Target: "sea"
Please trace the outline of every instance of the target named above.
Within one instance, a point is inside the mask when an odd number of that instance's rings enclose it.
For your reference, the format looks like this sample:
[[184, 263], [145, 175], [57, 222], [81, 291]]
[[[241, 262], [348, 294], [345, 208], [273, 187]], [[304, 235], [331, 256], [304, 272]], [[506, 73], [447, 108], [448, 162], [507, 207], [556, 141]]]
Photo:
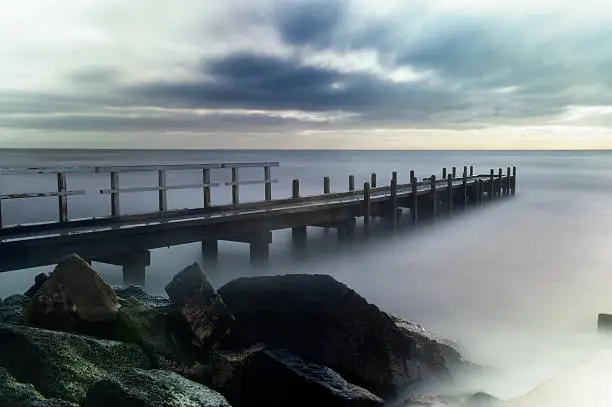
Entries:
[[[299, 179], [301, 196], [322, 193], [324, 176], [330, 177], [332, 192], [347, 191], [349, 175], [353, 175], [358, 186], [369, 180], [371, 172], [377, 174], [379, 186], [389, 182], [393, 170], [398, 172], [399, 183], [408, 182], [410, 169], [419, 177], [442, 174], [442, 168], [474, 166], [476, 173], [489, 173], [490, 168], [517, 166], [517, 189], [514, 197], [415, 228], [405, 222], [395, 235], [381, 232], [369, 239], [362, 238], [359, 226], [354, 244], [339, 246], [334, 232], [310, 227], [305, 255], [296, 258], [290, 249], [290, 231], [274, 231], [269, 268], [251, 268], [247, 244], [221, 241], [218, 267], [206, 272], [216, 288], [237, 277], [290, 273], [329, 274], [349, 286], [383, 310], [414, 321], [438, 335], [455, 341], [467, 357], [489, 368], [484, 376], [464, 381], [465, 389], [487, 392], [505, 400], [528, 392], [540, 383], [583, 362], [604, 346], [597, 333], [597, 314], [612, 311], [612, 151], [393, 151], [135, 150], [0, 150], [0, 167], [131, 165], [278, 161], [280, 166], [272, 169], [273, 198], [290, 197], [292, 179]], [[165, 284], [185, 266], [202, 260], [198, 243], [153, 250], [145, 288], [152, 293], [163, 295]], [[69, 197], [69, 215], [72, 219], [109, 214], [109, 199], [98, 190], [109, 187], [108, 175], [72, 174], [67, 179], [68, 190], [86, 189], [86, 195]], [[21, 224], [56, 220], [58, 208], [56, 197], [2, 201], [4, 224]], [[54, 191], [58, 182], [49, 175], [0, 176], [0, 193]], [[52, 271], [52, 266], [0, 273], [0, 298], [27, 290], [37, 273]], [[155, 191], [122, 195], [121, 212], [134, 213], [155, 210], [158, 203]], [[173, 190], [168, 192], [169, 208], [201, 207], [202, 190]], [[121, 176], [121, 188], [156, 185], [157, 174], [134, 173]], [[201, 172], [179, 171], [168, 175], [168, 184], [201, 183]], [[121, 268], [94, 262], [94, 267], [111, 284], [121, 284]], [[259, 200], [265, 195], [263, 185], [242, 185], [239, 196], [242, 201]], [[231, 189], [223, 185], [212, 189], [213, 205], [231, 201]], [[263, 169], [240, 169], [240, 180], [262, 180]], [[213, 172], [213, 182], [225, 183], [230, 176], [227, 170]]]

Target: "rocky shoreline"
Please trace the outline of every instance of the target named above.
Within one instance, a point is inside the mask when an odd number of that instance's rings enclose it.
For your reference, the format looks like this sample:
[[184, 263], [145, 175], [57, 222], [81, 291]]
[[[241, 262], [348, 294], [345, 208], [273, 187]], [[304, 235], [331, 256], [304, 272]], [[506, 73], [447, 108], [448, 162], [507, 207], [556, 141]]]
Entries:
[[460, 372], [480, 369], [467, 360], [447, 341], [440, 339], [416, 324], [385, 313], [345, 285], [326, 275], [287, 275], [236, 279], [215, 291], [197, 263], [176, 274], [166, 287], [168, 298], [150, 296], [137, 286], [112, 288], [84, 261], [74, 254], [61, 262], [49, 276], [38, 275], [34, 285], [25, 293], [12, 296], [0, 302], [0, 406], [7, 407], [129, 407], [229, 406], [238, 407], [267, 406], [437, 406], [478, 407], [493, 406], [497, 400], [485, 394], [432, 397], [415, 394], [406, 399], [398, 398], [407, 386], [431, 380], [451, 380]]

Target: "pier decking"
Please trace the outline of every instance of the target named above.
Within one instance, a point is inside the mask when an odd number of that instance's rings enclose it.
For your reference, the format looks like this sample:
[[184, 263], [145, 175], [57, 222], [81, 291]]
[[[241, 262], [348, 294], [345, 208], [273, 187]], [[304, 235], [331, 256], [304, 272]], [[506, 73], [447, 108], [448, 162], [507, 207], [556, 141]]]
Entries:
[[[457, 178], [456, 167], [451, 171], [443, 170], [441, 180], [434, 175], [419, 181], [411, 170], [408, 183], [400, 184], [397, 172], [391, 174], [389, 185], [378, 186], [376, 174], [360, 188], [356, 189], [354, 176], [348, 176], [348, 192], [330, 193], [330, 178], [324, 177], [322, 195], [301, 197], [299, 180], [293, 180], [291, 198], [272, 199], [272, 184], [278, 182], [271, 177], [271, 169], [280, 165], [275, 162], [258, 163], [230, 163], [182, 165], [0, 169], [0, 191], [2, 176], [52, 174], [57, 178], [57, 191], [14, 194], [0, 194], [0, 272], [58, 263], [65, 256], [75, 252], [88, 261], [98, 261], [122, 266], [126, 283], [143, 284], [152, 249], [201, 241], [204, 261], [214, 262], [218, 254], [218, 240], [225, 240], [249, 243], [252, 264], [261, 264], [267, 262], [273, 230], [292, 228], [293, 247], [298, 250], [306, 244], [307, 226], [336, 228], [340, 242], [353, 236], [357, 218], [363, 218], [366, 234], [374, 217], [387, 218], [392, 228], [397, 228], [401, 214], [408, 212], [412, 223], [417, 223], [421, 219], [435, 217], [442, 212], [451, 212], [516, 193], [516, 167], [491, 171], [487, 174], [474, 174], [474, 167], [464, 167], [462, 175]], [[103, 217], [73, 220], [69, 218], [67, 201], [69, 196], [86, 194], [81, 190], [68, 190], [66, 178], [71, 173], [109, 174], [111, 188], [98, 190], [100, 195], [109, 196], [110, 215]], [[4, 225], [1, 204], [3, 200], [51, 197], [57, 197], [58, 221], [24, 225]], [[121, 194], [157, 191], [159, 211], [139, 214], [121, 214], [120, 198]], [[198, 208], [168, 210], [167, 192], [178, 189], [202, 189], [202, 205]], [[231, 181], [224, 183], [232, 188], [232, 204], [211, 205], [211, 189], [220, 185], [210, 181], [213, 171], [231, 171]], [[120, 188], [120, 174], [128, 172], [155, 172], [158, 176], [158, 185], [149, 187]], [[168, 171], [201, 171], [202, 183], [169, 186], [166, 181]], [[240, 185], [264, 184], [266, 199], [256, 202], [240, 202]], [[246, 181], [239, 180], [239, 171], [262, 171], [263, 179]]]

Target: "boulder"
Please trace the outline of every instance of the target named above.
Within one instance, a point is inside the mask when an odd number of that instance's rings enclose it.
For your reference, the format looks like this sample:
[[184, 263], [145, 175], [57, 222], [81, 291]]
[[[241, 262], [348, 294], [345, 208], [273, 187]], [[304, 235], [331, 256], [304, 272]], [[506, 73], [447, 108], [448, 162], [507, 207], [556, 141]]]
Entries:
[[51, 275], [37, 291], [25, 312], [26, 323], [30, 326], [55, 330], [62, 330], [94, 334], [99, 328], [98, 324], [102, 325], [106, 322], [115, 320], [118, 306], [116, 294], [88, 264], [75, 254], [66, 258], [59, 263]]
[[201, 269], [198, 263], [194, 263], [174, 276], [170, 283], [166, 285], [165, 290], [171, 301], [175, 304], [182, 306], [188, 302], [196, 300], [206, 302], [217, 294]]
[[36, 293], [44, 284], [48, 278], [47, 274], [43, 273], [39, 273], [41, 274], [36, 275], [34, 284], [23, 294], [27, 297], [33, 297]]
[[194, 344], [203, 348], [210, 349], [216, 348], [221, 340], [229, 334], [234, 322], [234, 317], [221, 297], [217, 294], [196, 262], [176, 275], [166, 287], [166, 292], [173, 303], [181, 306], [182, 314], [189, 325], [194, 337]]
[[608, 333], [612, 332], [612, 315], [610, 314], [599, 314], [598, 317], [598, 329], [600, 332], [604, 332]]
[[0, 343], [2, 347], [0, 354], [0, 367], [4, 368], [18, 381], [32, 384], [45, 397], [62, 399], [73, 402], [80, 403], [84, 400], [87, 390], [93, 383], [113, 369], [123, 366], [146, 368], [152, 367], [150, 361], [137, 345], [98, 339], [67, 333], [13, 325], [0, 324]]
[[225, 351], [216, 353], [213, 360], [214, 376], [213, 387], [222, 392], [235, 407], [284, 405], [298, 407], [324, 406], [353, 407], [383, 407], [383, 400], [364, 389], [348, 382], [330, 368], [307, 362], [285, 350], [267, 350], [262, 344], [240, 351]]
[[449, 344], [450, 341], [439, 337], [414, 322], [403, 319], [389, 314], [389, 316], [400, 329], [407, 338], [415, 343], [415, 354], [412, 360], [412, 365], [417, 369], [419, 377], [426, 379], [435, 376], [439, 378], [446, 376], [453, 372], [469, 368], [474, 368], [475, 366], [464, 358], [462, 354]]
[[[241, 278], [224, 285], [219, 292], [236, 318], [235, 336], [246, 346], [262, 342], [276, 348], [284, 348], [306, 360], [329, 367], [337, 372], [348, 381], [365, 388], [384, 398], [394, 395], [397, 390], [422, 378], [419, 367], [428, 366], [430, 360], [420, 360], [416, 341], [404, 333], [391, 318], [347, 286], [326, 275], [284, 275], [265, 277]], [[436, 361], [435, 371], [445, 371]]]
[[30, 298], [20, 294], [16, 294], [5, 299], [4, 301], [0, 302], [0, 323], [19, 325], [25, 325], [24, 309], [30, 302]]
[[162, 307], [172, 305], [172, 301], [167, 298], [159, 296], [153, 296], [145, 292], [141, 286], [133, 285], [129, 285], [125, 286], [121, 286], [113, 287], [114, 291], [119, 299], [128, 300], [136, 300], [144, 304], [149, 307]]
[[184, 407], [188, 406], [199, 407], [226, 407], [230, 406], [222, 395], [202, 385], [188, 380], [174, 373], [161, 370], [145, 370], [134, 368], [130, 369], [120, 369], [99, 380], [91, 387], [87, 395], [86, 407]]
[[78, 405], [64, 400], [56, 399], [46, 399], [39, 393], [35, 389], [33, 385], [18, 382], [4, 369], [0, 367], [0, 406], [7, 407], [78, 407]]
[[[192, 342], [193, 335], [189, 326], [182, 315], [180, 307], [174, 305], [164, 306], [151, 305], [152, 301], [143, 302], [135, 297], [126, 300], [120, 298], [121, 307], [118, 312], [117, 322], [112, 331], [112, 339], [138, 344], [150, 358], [154, 367], [175, 372], [195, 381], [206, 383], [210, 381], [210, 374], [206, 366], [202, 361], [206, 359], [200, 348], [196, 347]], [[138, 298], [147, 300], [139, 295]]]
[[397, 406], [400, 407], [494, 407], [501, 404], [502, 401], [486, 393], [478, 392], [480, 393], [458, 395], [442, 396], [423, 395], [417, 396], [413, 396], [407, 399], [402, 403]]

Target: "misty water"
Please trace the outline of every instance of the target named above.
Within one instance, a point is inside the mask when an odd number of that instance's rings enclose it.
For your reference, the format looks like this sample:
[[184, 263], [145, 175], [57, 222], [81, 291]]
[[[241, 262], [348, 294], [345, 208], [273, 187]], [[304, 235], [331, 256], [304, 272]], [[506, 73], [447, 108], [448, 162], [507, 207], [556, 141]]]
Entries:
[[[290, 249], [290, 231], [274, 231], [269, 268], [263, 270], [250, 267], [248, 245], [222, 241], [218, 269], [207, 271], [215, 287], [239, 276], [288, 273], [329, 273], [384, 310], [415, 321], [439, 335], [457, 341], [471, 360], [495, 368], [495, 373], [460, 383], [466, 388], [486, 391], [505, 400], [526, 392], [544, 380], [591, 357], [599, 346], [596, 330], [597, 313], [612, 310], [612, 152], [463, 152], [235, 151], [0, 151], [0, 167], [77, 165], [197, 163], [208, 162], [279, 161], [281, 167], [273, 169], [273, 198], [289, 197], [292, 178], [300, 178], [302, 196], [322, 192], [322, 177], [331, 176], [332, 193], [347, 190], [348, 175], [354, 174], [357, 186], [369, 179], [370, 172], [377, 172], [380, 185], [389, 180], [393, 170], [399, 171], [399, 183], [408, 182], [409, 170], [414, 169], [419, 178], [440, 173], [443, 167], [474, 165], [477, 172], [488, 173], [490, 168], [518, 166], [518, 187], [516, 197], [414, 229], [406, 224], [394, 237], [381, 232], [368, 241], [358, 236], [352, 245], [339, 246], [334, 232], [310, 228], [305, 256], [296, 259]], [[200, 245], [192, 244], [154, 250], [145, 288], [154, 294], [163, 294], [163, 287], [174, 274], [193, 261], [201, 261]], [[69, 197], [69, 213], [72, 218], [109, 214], [109, 199], [98, 192], [109, 185], [108, 175], [73, 175], [68, 178], [68, 189], [87, 189], [86, 197]], [[57, 201], [53, 198], [3, 201], [4, 222], [10, 224], [54, 220], [57, 216]], [[53, 191], [57, 182], [50, 176], [0, 177], [1, 193]], [[36, 273], [52, 270], [51, 266], [0, 274], [0, 297], [27, 290]], [[121, 196], [122, 212], [156, 210], [157, 193], [140, 193]], [[203, 203], [201, 190], [168, 192], [170, 208], [197, 207]], [[152, 185], [158, 180], [155, 173], [122, 175], [121, 187]], [[121, 268], [94, 262], [94, 266], [110, 284], [121, 284]], [[168, 184], [201, 182], [201, 173], [181, 172], [169, 175]], [[263, 199], [263, 185], [241, 187], [241, 201]], [[228, 187], [219, 187], [212, 190], [213, 203], [226, 203], [232, 198]], [[262, 179], [263, 169], [254, 173], [244, 170], [244, 179]], [[213, 174], [213, 181], [228, 181], [228, 172]]]

